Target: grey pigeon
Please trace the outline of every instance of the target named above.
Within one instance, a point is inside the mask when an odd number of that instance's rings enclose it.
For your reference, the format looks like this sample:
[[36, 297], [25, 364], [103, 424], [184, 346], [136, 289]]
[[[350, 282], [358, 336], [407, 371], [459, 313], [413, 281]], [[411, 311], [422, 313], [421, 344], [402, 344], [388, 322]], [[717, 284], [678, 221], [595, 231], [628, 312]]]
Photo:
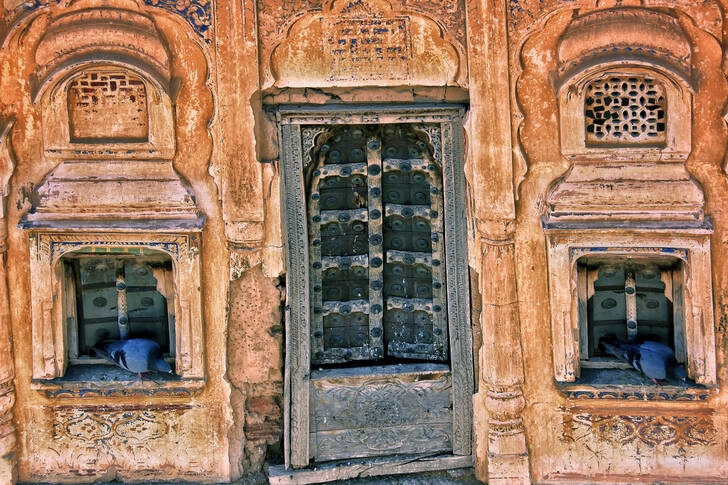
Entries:
[[668, 376], [682, 381], [686, 381], [687, 375], [683, 366], [677, 362], [673, 350], [665, 344], [653, 341], [645, 341], [639, 344], [623, 341], [610, 336], [600, 337], [599, 345], [612, 355], [631, 364], [635, 368], [657, 383], [658, 380], [663, 380]]
[[169, 373], [173, 373], [169, 364], [164, 360], [161, 348], [156, 342], [148, 339], [140, 338], [133, 339], [104, 342], [93, 348], [96, 353], [118, 366], [124, 369], [138, 374], [141, 381], [143, 372], [155, 371]]

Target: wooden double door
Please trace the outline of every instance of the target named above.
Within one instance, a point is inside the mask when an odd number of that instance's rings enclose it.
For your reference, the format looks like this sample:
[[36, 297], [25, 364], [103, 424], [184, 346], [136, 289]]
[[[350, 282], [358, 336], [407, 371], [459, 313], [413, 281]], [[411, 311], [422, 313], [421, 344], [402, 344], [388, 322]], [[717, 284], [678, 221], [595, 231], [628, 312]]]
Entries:
[[286, 320], [286, 463], [296, 467], [333, 460], [398, 455], [436, 454], [471, 455], [473, 385], [466, 250], [464, 179], [462, 169], [461, 108], [449, 106], [433, 108], [393, 107], [376, 111], [362, 107], [339, 110], [279, 109], [288, 265]]

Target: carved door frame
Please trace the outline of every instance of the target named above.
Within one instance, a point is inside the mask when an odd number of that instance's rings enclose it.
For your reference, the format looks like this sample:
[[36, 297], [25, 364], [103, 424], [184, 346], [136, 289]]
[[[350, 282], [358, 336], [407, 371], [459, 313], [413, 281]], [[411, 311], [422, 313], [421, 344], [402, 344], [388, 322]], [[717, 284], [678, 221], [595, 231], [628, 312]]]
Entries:
[[443, 173], [445, 221], [445, 253], [448, 263], [446, 280], [450, 354], [450, 371], [452, 378], [452, 455], [472, 455], [472, 420], [473, 368], [469, 304], [469, 280], [468, 276], [464, 160], [463, 107], [459, 105], [347, 106], [338, 107], [279, 106], [277, 111], [281, 148], [283, 208], [287, 258], [286, 350], [284, 408], [284, 451], [286, 467], [300, 468], [309, 464], [309, 437], [310, 423], [309, 408], [311, 371], [309, 255], [308, 250], [309, 243], [303, 175], [304, 157], [308, 157], [317, 135], [334, 125], [357, 124], [412, 124], [429, 133], [436, 157], [440, 157]]

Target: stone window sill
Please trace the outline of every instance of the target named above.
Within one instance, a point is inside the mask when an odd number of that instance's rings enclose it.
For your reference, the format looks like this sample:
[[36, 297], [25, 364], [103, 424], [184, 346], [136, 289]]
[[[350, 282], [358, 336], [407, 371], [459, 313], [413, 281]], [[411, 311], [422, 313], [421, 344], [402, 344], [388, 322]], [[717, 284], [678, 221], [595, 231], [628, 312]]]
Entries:
[[579, 379], [574, 382], [563, 383], [557, 382], [557, 388], [571, 400], [619, 400], [642, 401], [686, 401], [703, 402], [717, 393], [717, 388], [704, 386], [690, 381], [684, 383], [672, 380], [662, 385], [654, 384], [646, 377], [631, 369], [597, 369], [583, 368]]
[[152, 373], [145, 375], [143, 381], [139, 381], [137, 376], [117, 367], [103, 364], [92, 364], [70, 366], [63, 377], [52, 379], [32, 379], [31, 388], [44, 394], [49, 398], [87, 398], [141, 396], [168, 397], [190, 397], [199, 395], [204, 388], [205, 380], [198, 378], [182, 378], [178, 376], [159, 373]]

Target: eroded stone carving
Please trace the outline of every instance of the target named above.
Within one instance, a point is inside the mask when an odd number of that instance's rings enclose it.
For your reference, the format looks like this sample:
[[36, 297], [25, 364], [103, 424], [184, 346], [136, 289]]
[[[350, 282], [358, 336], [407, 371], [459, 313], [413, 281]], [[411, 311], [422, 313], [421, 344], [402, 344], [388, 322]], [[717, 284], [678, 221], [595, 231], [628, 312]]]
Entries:
[[[206, 427], [199, 424], [211, 419], [219, 419], [203, 407], [186, 404], [108, 405], [81, 405], [77, 404], [52, 408], [37, 406], [30, 410], [36, 426], [41, 429], [30, 445], [34, 460], [43, 465], [42, 471], [33, 471], [27, 476], [34, 481], [49, 473], [57, 479], [72, 481], [90, 477], [99, 479], [110, 472], [121, 479], [129, 479], [137, 473], [152, 477], [160, 469], [176, 469], [176, 473], [183, 479], [190, 479], [214, 472], [213, 464], [196, 458], [203, 455]], [[66, 451], [70, 449], [75, 450], [71, 455]], [[181, 448], [178, 443], [187, 443]]]
[[564, 423], [565, 434], [573, 438], [585, 431], [591, 434], [593, 438], [615, 444], [622, 445], [632, 442], [639, 442], [650, 448], [673, 445], [683, 446], [706, 445], [713, 444], [717, 435], [717, 431], [711, 419], [706, 417], [698, 416], [660, 416], [638, 415], [597, 415], [584, 413], [571, 416]]
[[656, 415], [652, 412], [636, 413], [595, 412], [591, 410], [575, 410], [573, 414], [563, 415], [561, 437], [568, 459], [552, 474], [556, 477], [583, 477], [587, 474], [601, 474], [612, 477], [639, 474], [643, 476], [657, 476], [672, 473], [678, 476], [687, 474], [691, 468], [704, 466], [710, 462], [723, 459], [716, 452], [715, 444], [720, 435], [714, 419], [709, 416], [680, 413], [665, 415]]
[[146, 72], [168, 92], [170, 81], [170, 63], [167, 49], [151, 19], [145, 15], [127, 10], [108, 8], [96, 8], [76, 11], [58, 16], [52, 23], [36, 49], [35, 60], [38, 66], [33, 79], [33, 94], [35, 95], [62, 70], [67, 70], [70, 66], [82, 64], [92, 58], [97, 61], [106, 60], [140, 68]]
[[558, 73], [558, 86], [566, 79], [597, 64], [615, 63], [647, 63], [660, 66], [683, 78], [686, 83], [690, 84], [692, 71], [690, 46], [677, 18], [671, 15], [653, 10], [634, 8], [617, 8], [604, 10], [593, 11], [575, 18], [564, 33], [557, 48], [559, 64]]
[[[722, 22], [721, 4], [715, 0], [711, 0], [696, 2], [692, 0], [639, 0], [627, 5], [621, 0], [571, 0], [567, 1], [559, 0], [508, 0], [509, 16], [509, 30], [521, 35], [529, 33], [537, 25], [556, 11], [562, 9], [599, 9], [634, 6], [673, 8], [688, 12], [699, 24], [701, 28], [711, 33], [715, 38], [720, 38], [720, 26]], [[621, 34], [618, 38], [622, 38]]]
[[[75, 142], [84, 140], [105, 141], [144, 141], [148, 139], [149, 128], [147, 94], [144, 81], [134, 74], [123, 71], [102, 71], [98, 72], [87, 72], [74, 79], [68, 86], [68, 101], [70, 139]], [[109, 123], [98, 123], [102, 115]]]
[[278, 45], [271, 55], [271, 69], [277, 87], [316, 87], [331, 86], [452, 85], [462, 82], [461, 64], [456, 48], [442, 37], [441, 28], [430, 18], [414, 12], [394, 10], [388, 0], [373, 0], [352, 2], [338, 0], [318, 12], [305, 15], [292, 26], [285, 40]]

